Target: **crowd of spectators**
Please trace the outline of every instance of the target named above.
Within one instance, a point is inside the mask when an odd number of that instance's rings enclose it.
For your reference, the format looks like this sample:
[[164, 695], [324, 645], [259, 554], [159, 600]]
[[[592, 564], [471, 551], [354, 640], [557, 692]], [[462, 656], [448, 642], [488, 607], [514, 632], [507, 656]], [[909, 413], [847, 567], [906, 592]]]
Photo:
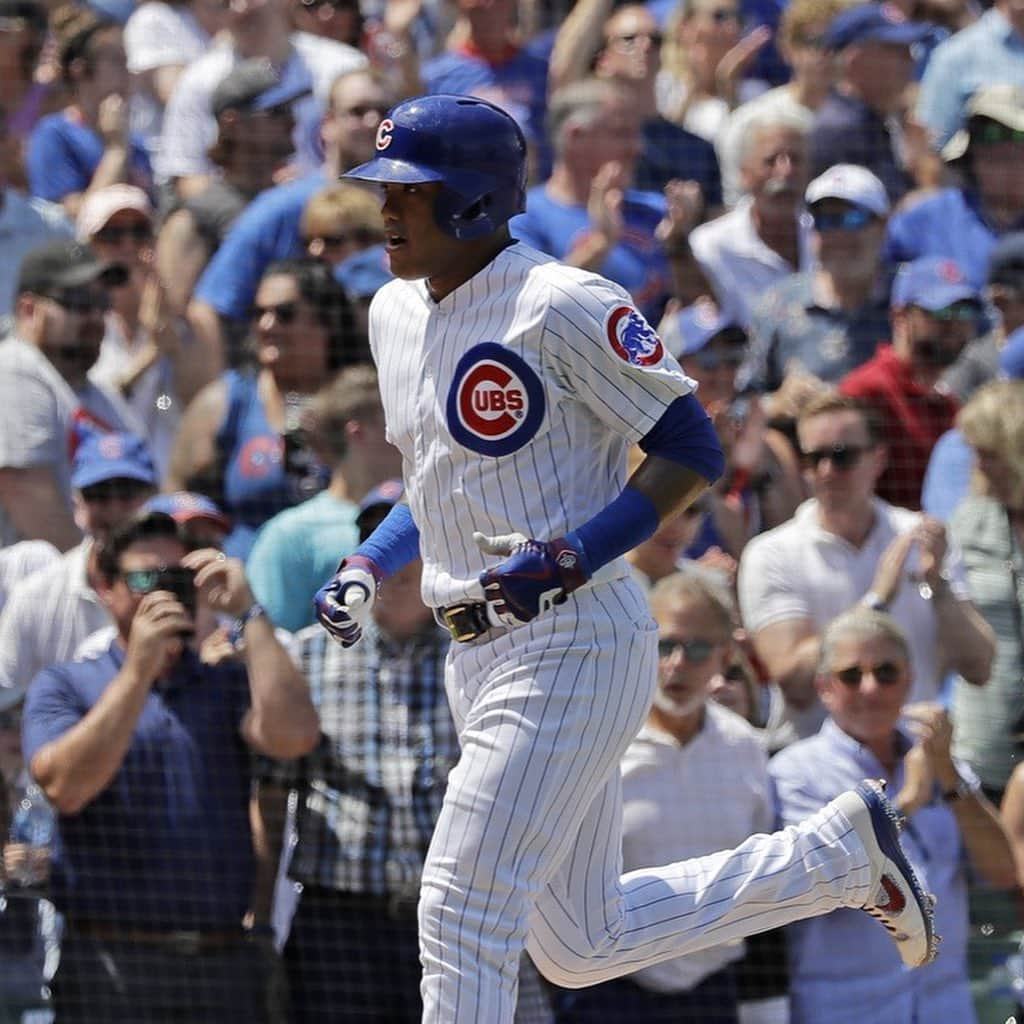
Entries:
[[341, 176], [373, 154], [378, 124], [397, 100], [422, 93], [473, 93], [515, 116], [529, 142], [529, 191], [513, 237], [624, 288], [692, 379], [728, 454], [724, 478], [629, 555], [660, 635], [658, 689], [648, 720], [623, 759], [625, 870], [707, 853], [804, 818], [863, 777], [884, 778], [907, 820], [908, 856], [937, 898], [943, 946], [934, 965], [908, 973], [886, 941], [845, 910], [572, 993], [547, 984], [523, 958], [517, 1019], [524, 1024], [684, 1021], [747, 1024], [995, 1020], [969, 954], [985, 925], [975, 905], [1018, 889], [1024, 876], [1024, 8], [1023, 0], [648, 0], [0, 0], [0, 830], [0, 1018], [79, 1022], [419, 1021], [416, 899], [424, 854], [458, 745], [443, 686], [447, 635], [420, 599], [417, 562], [388, 584], [362, 646], [343, 652], [313, 623], [312, 593], [402, 495], [400, 456], [388, 441], [366, 334], [368, 303], [390, 276], [378, 196]]

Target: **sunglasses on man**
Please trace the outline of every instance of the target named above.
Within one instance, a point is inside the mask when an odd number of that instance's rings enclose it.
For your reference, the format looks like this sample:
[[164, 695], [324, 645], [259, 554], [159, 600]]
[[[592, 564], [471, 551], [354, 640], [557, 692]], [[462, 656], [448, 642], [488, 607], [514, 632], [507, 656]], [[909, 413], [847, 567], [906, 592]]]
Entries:
[[832, 231], [849, 232], [860, 230], [875, 222], [877, 218], [868, 210], [858, 207], [851, 207], [845, 210], [827, 211], [811, 211], [813, 226], [819, 233]]
[[111, 299], [109, 293], [104, 289], [82, 288], [70, 288], [38, 293], [43, 297], [54, 302], [70, 313], [83, 314], [93, 312], [107, 312], [111, 307]]
[[1005, 142], [1024, 143], [1024, 130], [1013, 128], [1000, 122], [984, 120], [970, 125], [970, 140], [972, 144], [991, 145]]
[[129, 239], [138, 244], [144, 244], [152, 241], [153, 237], [152, 228], [147, 224], [139, 223], [125, 226], [106, 226], [98, 230], [92, 237], [95, 242], [113, 245], [120, 244], [124, 239]]
[[266, 306], [254, 305], [252, 309], [252, 319], [257, 322], [268, 314], [272, 314], [277, 323], [283, 326], [291, 326], [298, 317], [298, 301], [291, 301], [273, 305]]
[[835, 470], [840, 471], [848, 470], [854, 467], [865, 453], [870, 450], [870, 446], [858, 445], [836, 444], [831, 446], [801, 451], [800, 456], [805, 467], [816, 470], [822, 461], [828, 459]]

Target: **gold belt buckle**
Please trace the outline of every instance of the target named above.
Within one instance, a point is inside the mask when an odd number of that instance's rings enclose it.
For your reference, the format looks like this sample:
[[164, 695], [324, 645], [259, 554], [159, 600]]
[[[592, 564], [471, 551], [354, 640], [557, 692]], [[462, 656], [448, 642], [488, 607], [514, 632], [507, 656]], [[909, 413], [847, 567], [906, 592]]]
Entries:
[[479, 634], [471, 628], [460, 627], [456, 621], [456, 617], [466, 612], [468, 606], [463, 604], [446, 607], [442, 612], [442, 617], [447, 628], [456, 642], [466, 642], [476, 638]]

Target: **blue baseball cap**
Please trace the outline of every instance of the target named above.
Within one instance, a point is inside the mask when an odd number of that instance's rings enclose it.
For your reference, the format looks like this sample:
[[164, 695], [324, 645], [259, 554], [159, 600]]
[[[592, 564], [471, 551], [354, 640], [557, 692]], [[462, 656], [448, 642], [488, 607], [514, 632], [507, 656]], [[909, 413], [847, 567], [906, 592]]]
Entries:
[[1000, 373], [1003, 377], [1016, 380], [1024, 379], [1024, 326], [1009, 335], [1000, 353], [999, 360]]
[[380, 287], [393, 279], [383, 245], [376, 245], [352, 255], [334, 267], [334, 278], [351, 295], [358, 299], [370, 299]]
[[232, 525], [230, 520], [222, 511], [216, 503], [204, 495], [186, 491], [157, 494], [146, 502], [144, 510], [148, 512], [158, 512], [171, 516], [178, 524], [184, 524], [196, 519], [206, 519], [226, 531], [230, 531]]
[[746, 342], [746, 331], [731, 318], [724, 315], [712, 300], [702, 297], [689, 306], [665, 318], [659, 326], [659, 334], [668, 350], [678, 359], [695, 354], [724, 332], [735, 332], [738, 338]]
[[875, 3], [871, 2], [858, 5], [843, 11], [834, 18], [825, 33], [824, 40], [826, 48], [833, 51], [838, 51], [857, 43], [872, 41], [910, 46], [925, 40], [932, 34], [933, 28], [925, 23], [908, 21], [903, 12], [892, 3]]
[[71, 485], [78, 490], [99, 483], [115, 479], [130, 479], [154, 486], [158, 486], [158, 476], [152, 456], [146, 443], [142, 438], [130, 433], [102, 433], [88, 432], [82, 440], [75, 453], [72, 466]]
[[937, 258], [923, 258], [901, 265], [893, 285], [890, 302], [891, 308], [901, 308], [912, 305], [931, 311], [944, 309], [956, 303], [968, 301], [981, 306], [981, 295], [975, 286], [968, 281], [962, 267], [953, 260]]

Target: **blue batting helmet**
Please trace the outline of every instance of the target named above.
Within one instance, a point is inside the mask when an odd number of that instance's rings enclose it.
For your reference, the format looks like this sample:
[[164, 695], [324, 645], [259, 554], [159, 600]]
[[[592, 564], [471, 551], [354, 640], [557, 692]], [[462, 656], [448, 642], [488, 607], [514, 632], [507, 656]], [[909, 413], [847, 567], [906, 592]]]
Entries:
[[444, 186], [435, 206], [435, 217], [440, 228], [457, 239], [467, 240], [486, 236], [525, 209], [526, 171], [526, 140], [516, 121], [499, 107], [475, 97], [439, 94], [410, 99], [395, 106], [377, 128], [376, 158], [347, 172], [344, 177], [380, 183], [413, 184], [439, 182]]

